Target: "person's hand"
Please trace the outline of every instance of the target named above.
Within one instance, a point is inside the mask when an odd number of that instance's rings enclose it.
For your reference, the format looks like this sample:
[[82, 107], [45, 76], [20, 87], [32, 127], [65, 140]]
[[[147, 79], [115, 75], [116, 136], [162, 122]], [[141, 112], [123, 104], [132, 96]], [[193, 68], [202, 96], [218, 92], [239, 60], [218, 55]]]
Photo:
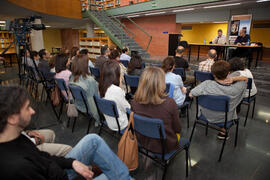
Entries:
[[45, 138], [42, 134], [37, 131], [29, 131], [28, 130], [27, 135], [35, 139], [35, 141], [37, 145], [41, 144], [45, 142]]
[[189, 97], [192, 98], [193, 98], [193, 97], [192, 93], [189, 93]]
[[226, 78], [224, 81], [225, 84], [232, 84], [234, 82], [233, 78]]
[[84, 178], [88, 180], [92, 180], [92, 179], [94, 175], [94, 174], [89, 168], [89, 167], [82, 163], [76, 160], [74, 160], [72, 164], [73, 169], [80, 175], [84, 177]]
[[187, 91], [186, 87], [184, 87], [181, 89], [184, 94], [188, 93], [187, 92]]

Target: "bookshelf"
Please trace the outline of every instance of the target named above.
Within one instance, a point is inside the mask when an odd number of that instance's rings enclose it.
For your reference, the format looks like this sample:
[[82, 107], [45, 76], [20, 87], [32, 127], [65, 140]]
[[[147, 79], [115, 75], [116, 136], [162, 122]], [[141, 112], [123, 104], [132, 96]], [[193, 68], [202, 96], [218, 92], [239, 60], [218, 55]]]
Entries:
[[[9, 31], [0, 31], [0, 53], [2, 53], [5, 49], [6, 48], [14, 41], [13, 34], [8, 32]], [[10, 48], [5, 54], [11, 54], [16, 53], [15, 47], [14, 43]]]

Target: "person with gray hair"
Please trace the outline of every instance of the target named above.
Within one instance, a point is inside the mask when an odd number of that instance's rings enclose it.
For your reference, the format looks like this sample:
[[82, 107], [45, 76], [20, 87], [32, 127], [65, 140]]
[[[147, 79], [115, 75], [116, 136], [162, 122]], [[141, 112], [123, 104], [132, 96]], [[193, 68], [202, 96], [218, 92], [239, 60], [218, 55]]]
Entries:
[[206, 60], [199, 63], [199, 67], [198, 70], [202, 72], [211, 72], [211, 68], [214, 63], [217, 56], [217, 53], [215, 49], [210, 49], [208, 52], [208, 58]]
[[97, 68], [101, 69], [101, 67], [105, 61], [106, 62], [108, 59], [108, 55], [110, 54], [110, 50], [107, 45], [105, 45], [101, 47], [101, 56], [98, 57], [95, 62], [95, 67], [99, 67]]

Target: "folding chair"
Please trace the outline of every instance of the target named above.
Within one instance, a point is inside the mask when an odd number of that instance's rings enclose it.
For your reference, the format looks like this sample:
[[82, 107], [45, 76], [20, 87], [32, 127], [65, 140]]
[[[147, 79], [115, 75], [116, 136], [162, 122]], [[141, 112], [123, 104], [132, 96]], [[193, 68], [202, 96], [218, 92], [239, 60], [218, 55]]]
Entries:
[[127, 68], [128, 68], [129, 61], [127, 60], [120, 60], [121, 63]]
[[[206, 136], [208, 132], [208, 127], [214, 129], [220, 132], [220, 128], [224, 128], [225, 130], [225, 137], [223, 141], [222, 148], [219, 157], [218, 161], [220, 162], [221, 160], [224, 148], [228, 135], [228, 130], [235, 122], [236, 126], [235, 142], [234, 146], [236, 147], [237, 143], [238, 131], [239, 119], [232, 120], [228, 121], [227, 113], [229, 112], [229, 101], [230, 101], [229, 97], [225, 96], [204, 95], [196, 97], [197, 101], [197, 105], [196, 106], [197, 108], [196, 113], [196, 117], [190, 138], [190, 142], [191, 142], [194, 131], [197, 124], [201, 125], [206, 127]], [[223, 112], [225, 113], [224, 118], [224, 123], [213, 123], [209, 122], [205, 116], [201, 113], [200, 115], [199, 113], [199, 109], [198, 105], [210, 110], [219, 112]]]
[[214, 77], [211, 72], [203, 72], [195, 70], [194, 72], [195, 80], [195, 86], [197, 82], [197, 81], [204, 82], [202, 81], [209, 80], [214, 80]]
[[119, 120], [118, 121], [119, 116], [118, 112], [117, 107], [114, 101], [107, 100], [99, 97], [100, 96], [95, 94], [94, 97], [94, 101], [95, 99], [96, 106], [98, 110], [101, 121], [101, 127], [100, 125], [99, 135], [101, 135], [101, 132], [104, 125], [108, 126], [105, 118], [104, 115], [110, 116], [115, 118], [118, 128], [118, 134], [122, 135], [124, 132], [125, 131], [120, 129], [120, 125]]
[[183, 82], [186, 80], [186, 76], [185, 69], [183, 68], [174, 68], [173, 73], [174, 73], [181, 76]]
[[94, 76], [97, 81], [98, 81], [98, 80], [100, 76], [100, 71], [98, 67], [89, 67], [90, 69], [91, 74]]
[[[168, 166], [170, 162], [177, 154], [183, 150], [185, 150], [186, 154], [186, 177], [188, 177], [188, 165], [189, 149], [189, 145], [190, 145], [189, 141], [182, 137], [180, 138], [179, 147], [179, 148], [168, 153], [164, 153], [166, 152], [166, 148], [165, 144], [166, 140], [166, 135], [163, 121], [159, 119], [146, 117], [134, 113], [134, 125], [135, 131], [146, 137], [154, 139], [159, 139], [162, 151], [162, 153], [154, 153], [152, 149], [148, 149], [147, 147], [144, 147], [140, 144], [139, 145], [139, 152], [143, 154], [159, 164], [163, 167], [164, 167], [163, 176], [162, 180], [163, 179], [165, 179]], [[128, 108], [126, 113], [130, 114], [131, 112]]]
[[248, 105], [248, 107], [245, 119], [244, 126], [246, 126], [247, 121], [250, 108], [251, 103], [253, 100], [253, 105], [252, 116], [253, 119], [254, 115], [256, 100], [256, 95], [251, 96], [252, 83], [252, 79], [250, 78], [248, 78], [247, 88], [249, 91], [249, 96], [245, 98], [243, 98], [242, 102], [245, 102], [243, 103]]
[[[126, 90], [127, 92], [125, 93], [129, 94], [134, 95], [137, 89], [139, 82], [139, 78], [141, 77], [137, 76], [136, 76], [124, 74], [124, 78], [126, 86]], [[128, 87], [129, 86], [131, 91], [129, 93]]]
[[[81, 87], [70, 84], [69, 83], [69, 88], [71, 93], [73, 97], [74, 103], [77, 101], [83, 102], [84, 105], [86, 110], [86, 113], [84, 113], [79, 110], [82, 114], [86, 114], [89, 118], [89, 121], [87, 130], [86, 134], [90, 133], [89, 132], [90, 124], [91, 124], [91, 120], [95, 120], [95, 119], [89, 109], [90, 109], [90, 108], [87, 101], [87, 97], [85, 91]], [[77, 121], [78, 117], [75, 117], [75, 118], [73, 122], [72, 132], [74, 132], [74, 129], [76, 121]], [[68, 123], [69, 125], [69, 122]]]
[[[66, 84], [64, 80], [65, 79], [55, 78], [56, 84], [60, 91], [61, 97], [62, 97], [60, 110], [58, 115], [58, 119], [60, 120], [62, 113], [62, 111], [64, 103], [68, 103], [69, 99], [68, 100], [69, 96], [68, 89], [66, 86]], [[64, 91], [65, 95], [63, 93]]]

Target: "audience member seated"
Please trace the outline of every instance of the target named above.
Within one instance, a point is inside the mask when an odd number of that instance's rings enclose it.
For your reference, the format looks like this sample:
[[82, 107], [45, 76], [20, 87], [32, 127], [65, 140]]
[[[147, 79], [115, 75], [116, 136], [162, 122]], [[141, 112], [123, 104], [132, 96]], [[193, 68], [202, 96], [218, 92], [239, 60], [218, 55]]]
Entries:
[[120, 66], [120, 70], [121, 74], [120, 73], [121, 81], [120, 87], [125, 91], [126, 91], [126, 88], [124, 78], [124, 74], [128, 73], [127, 72], [127, 68], [120, 62], [120, 55], [118, 51], [116, 50], [112, 50], [109, 56], [109, 59], [112, 60], [116, 61], [119, 65]]
[[[75, 57], [71, 67], [72, 73], [70, 77], [69, 83], [75, 85], [80, 86], [83, 90], [84, 88], [87, 98], [87, 102], [89, 106], [89, 110], [92, 114], [96, 121], [95, 126], [99, 126], [100, 120], [96, 106], [93, 98], [94, 94], [98, 94], [98, 84], [95, 79], [91, 76], [88, 70], [88, 57], [84, 55], [77, 55]], [[86, 109], [84, 103], [81, 101], [75, 100], [75, 104], [78, 110], [82, 112], [86, 113]]]
[[95, 67], [99, 67], [97, 68], [101, 69], [102, 65], [105, 61], [109, 60], [108, 57], [109, 53], [110, 55], [110, 50], [107, 45], [105, 45], [101, 47], [101, 55], [98, 57], [97, 58], [95, 62]]
[[140, 76], [143, 70], [142, 67], [142, 60], [140, 56], [138, 55], [133, 55], [131, 58], [131, 59], [128, 65], [128, 69], [127, 71], [128, 75], [135, 75]]
[[[58, 54], [60, 55], [56, 55], [55, 60], [55, 67], [56, 73], [55, 78], [62, 79], [64, 79], [66, 86], [68, 89], [69, 79], [72, 73], [68, 69], [70, 63], [70, 59], [68, 55], [69, 54]], [[69, 98], [67, 97], [66, 90], [65, 92], [63, 89], [62, 94], [68, 99], [72, 99], [72, 96], [70, 92], [68, 90], [69, 96]]]
[[175, 87], [173, 95], [173, 98], [178, 106], [179, 107], [182, 105], [186, 97], [186, 89], [184, 86], [181, 76], [179, 75], [174, 74], [173, 71], [175, 67], [175, 62], [174, 58], [169, 56], [163, 60], [162, 68], [166, 74], [165, 75], [165, 81], [166, 83], [170, 83], [174, 85]]
[[[193, 89], [191, 90], [190, 97], [194, 97], [204, 95], [209, 95], [226, 96], [230, 98], [229, 110], [228, 115], [228, 121], [232, 120], [237, 119], [236, 108], [240, 102], [241, 102], [245, 92], [248, 78], [241, 76], [236, 77], [228, 78], [227, 77], [230, 71], [230, 64], [223, 60], [221, 60], [214, 63], [211, 70], [214, 77], [215, 81], [211, 80], [207, 80], [203, 82]], [[225, 121], [223, 112], [217, 112], [213, 111], [200, 107], [200, 111], [206, 117], [209, 122], [214, 123], [224, 123]], [[226, 129], [222, 128], [218, 136], [219, 139], [224, 139], [225, 137], [224, 130]]]
[[9, 86], [9, 87], [0, 87], [0, 157], [1, 159], [0, 164], [1, 168], [0, 179], [74, 179], [79, 175], [88, 180], [92, 179], [94, 175], [89, 166], [95, 163], [102, 171], [104, 173], [97, 177], [97, 179], [110, 179], [127, 180], [131, 179], [128, 169], [124, 164], [111, 150], [100, 136], [93, 134], [89, 134], [82, 138], [78, 143], [65, 157], [53, 156], [46, 152], [40, 150], [35, 146], [31, 140], [21, 133], [30, 122], [31, 120], [31, 116], [36, 112], [31, 108], [30, 103], [29, 96], [24, 88], [19, 87]]
[[[187, 71], [190, 71], [190, 69], [188, 61], [183, 58], [183, 56], [185, 48], [181, 46], [178, 46], [177, 50], [176, 48], [175, 63], [175, 68], [184, 68], [186, 72]], [[184, 83], [187, 84], [191, 84], [195, 82], [195, 80], [193, 76], [186, 76], [186, 79]]]
[[[140, 78], [139, 85], [134, 97], [134, 98], [131, 102], [131, 110], [140, 115], [152, 118], [157, 118], [163, 121], [166, 135], [166, 139], [165, 144], [167, 153], [177, 149], [179, 145], [178, 140], [177, 134], [181, 132], [181, 123], [179, 117], [177, 105], [173, 99], [168, 97], [168, 96], [165, 92], [166, 87], [165, 82], [165, 74], [161, 68], [155, 67], [147, 67], [143, 72]], [[145, 137], [137, 132], [136, 134], [137, 138], [142, 146], [146, 147], [156, 153], [162, 153], [161, 145], [159, 139], [153, 139]]]
[[39, 59], [38, 69], [44, 71], [45, 73], [49, 73], [50, 71], [49, 61], [51, 57], [50, 53], [45, 49], [41, 49], [39, 52], [40, 60]]
[[79, 54], [86, 55], [88, 59], [88, 66], [90, 67], [94, 67], [93, 63], [92, 62], [89, 58], [89, 53], [88, 49], [83, 49], [81, 50], [80, 50]]
[[[101, 73], [99, 87], [100, 96], [104, 98], [105, 99], [110, 100], [115, 102], [118, 110], [119, 118], [118, 117], [120, 128], [121, 130], [127, 127], [128, 123], [128, 120], [126, 112], [126, 108], [130, 108], [130, 105], [125, 98], [125, 91], [123, 91], [120, 87], [121, 82], [120, 69], [119, 63], [115, 62], [117, 61], [110, 60], [103, 63], [103, 65], [101, 69]], [[109, 128], [115, 131], [118, 131], [118, 126], [116, 121], [114, 117], [112, 117], [105, 115], [105, 118]]]
[[215, 49], [210, 49], [208, 52], [208, 58], [206, 60], [199, 63], [199, 67], [198, 70], [202, 72], [211, 72], [211, 68], [214, 63], [217, 56], [217, 53]]
[[71, 146], [63, 144], [58, 144], [53, 142], [55, 142], [55, 134], [53, 130], [47, 129], [39, 129], [41, 130], [22, 131], [22, 134], [29, 138], [36, 146], [40, 151], [43, 151], [47, 152], [51, 155], [60, 156], [65, 156], [72, 148]]
[[70, 56], [71, 58], [71, 63], [77, 54], [78, 56], [80, 52], [80, 51], [78, 47], [74, 46], [75, 47], [72, 47]]
[[[243, 59], [236, 57], [233, 58], [229, 60], [229, 61], [231, 68], [232, 75], [231, 73], [230, 76], [230, 77], [237, 76], [242, 76], [253, 79], [252, 80], [252, 87], [250, 96], [253, 96], [257, 94], [257, 88], [256, 88], [253, 76], [250, 70], [246, 68], [245, 69], [245, 64]], [[249, 95], [249, 91], [247, 88], [244, 95], [244, 97], [248, 97]]]
[[120, 57], [120, 60], [125, 60], [130, 61], [131, 58], [128, 54], [129, 52], [127, 47], [125, 47], [122, 49], [122, 53]]

